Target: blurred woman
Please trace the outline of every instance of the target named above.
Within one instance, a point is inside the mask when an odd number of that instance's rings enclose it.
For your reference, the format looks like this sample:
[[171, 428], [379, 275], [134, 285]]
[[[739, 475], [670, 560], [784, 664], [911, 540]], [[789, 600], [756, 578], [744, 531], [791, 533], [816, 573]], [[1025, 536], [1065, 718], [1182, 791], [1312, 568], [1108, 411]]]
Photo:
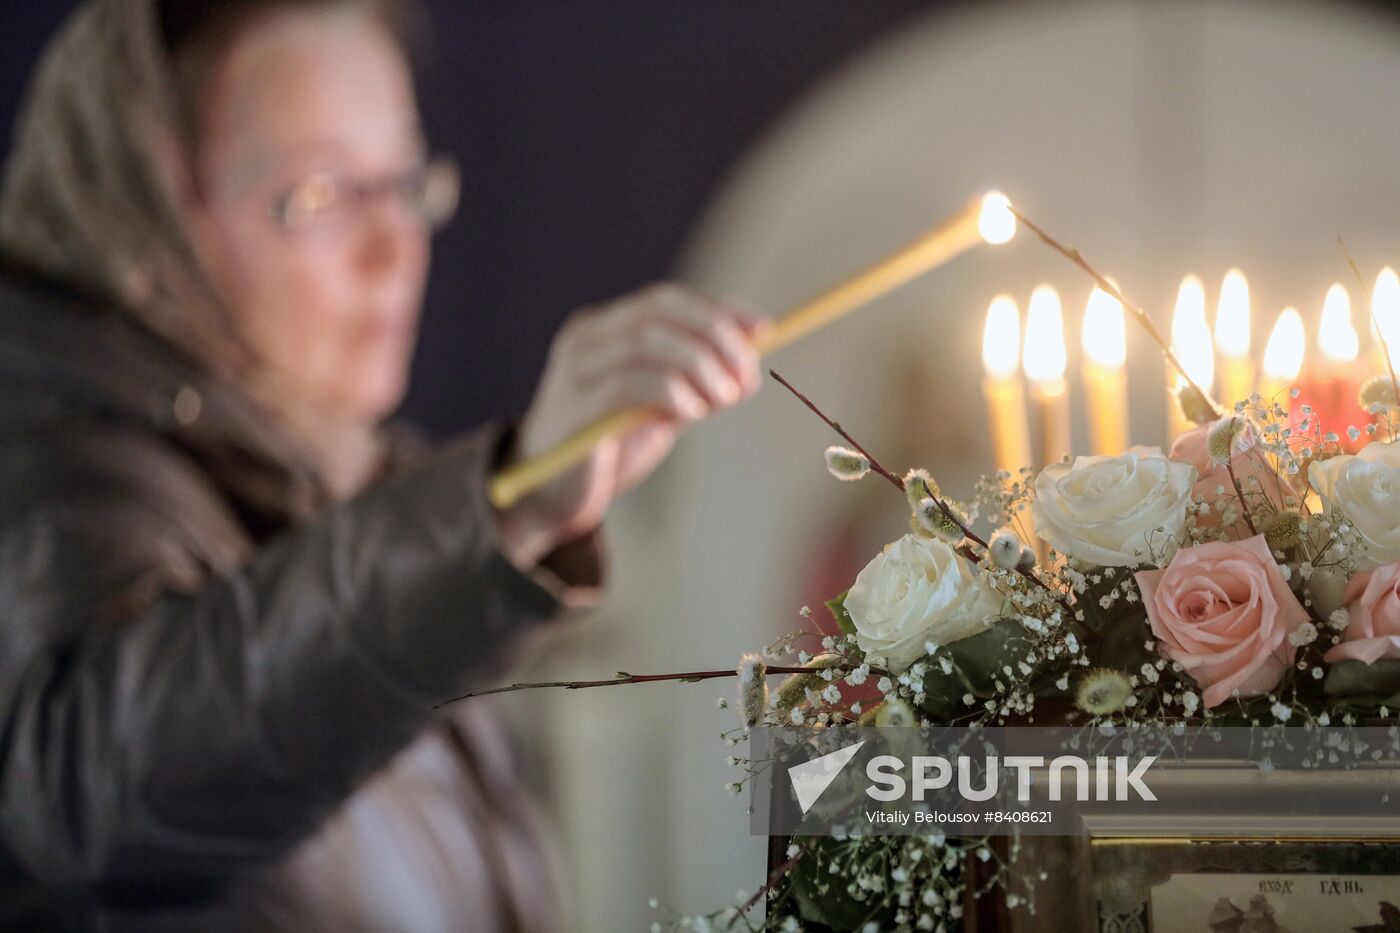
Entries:
[[[541, 383], [523, 420], [494, 422], [437, 449], [390, 419], [404, 392], [435, 229], [455, 208], [456, 169], [422, 138], [406, 49], [417, 11], [393, 0], [89, 0], [72, 18], [44, 57], [23, 110], [0, 198], [0, 918], [12, 928], [132, 930], [565, 930], [543, 841], [500, 731], [470, 702], [433, 711], [435, 701], [498, 680], [537, 638], [596, 599], [604, 577], [599, 525], [611, 501], [653, 471], [685, 426], [756, 391], [755, 319], [673, 285], [659, 286], [573, 315], [554, 341]], [[585, 463], [507, 511], [489, 504], [485, 481], [500, 465], [540, 452], [604, 414], [643, 405], [655, 416], [625, 436], [598, 445]]]

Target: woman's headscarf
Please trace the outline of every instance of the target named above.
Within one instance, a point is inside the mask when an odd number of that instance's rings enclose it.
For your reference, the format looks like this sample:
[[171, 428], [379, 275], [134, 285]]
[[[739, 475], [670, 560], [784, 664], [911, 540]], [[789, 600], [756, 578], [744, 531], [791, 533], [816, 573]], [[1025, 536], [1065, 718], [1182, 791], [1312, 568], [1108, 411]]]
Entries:
[[154, 331], [244, 389], [280, 421], [334, 489], [344, 493], [379, 451], [374, 426], [347, 423], [309, 405], [263, 366], [237, 334], [217, 292], [200, 263], [180, 213], [194, 188], [190, 166], [191, 141], [174, 66], [166, 49], [156, 0], [90, 0], [77, 10], [45, 52], [21, 110], [0, 193], [0, 254], [23, 266], [65, 282], [133, 314]]

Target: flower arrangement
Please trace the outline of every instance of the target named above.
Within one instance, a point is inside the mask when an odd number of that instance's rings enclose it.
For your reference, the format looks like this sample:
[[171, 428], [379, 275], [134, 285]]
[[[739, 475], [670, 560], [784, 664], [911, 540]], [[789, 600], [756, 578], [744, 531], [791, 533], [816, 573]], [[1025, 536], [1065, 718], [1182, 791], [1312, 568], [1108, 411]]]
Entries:
[[[1144, 311], [1128, 303], [1116, 285], [1013, 208], [1020, 222], [1080, 268], [1143, 327], [1181, 377], [1178, 403], [1193, 427], [1166, 449], [1145, 446], [986, 476], [963, 499], [955, 499], [923, 468], [895, 474], [775, 371], [771, 375], [839, 435], [844, 444], [825, 449], [827, 469], [838, 481], [883, 481], [896, 488], [910, 531], [886, 546], [826, 608], [832, 618], [824, 631], [810, 607], [801, 612], [812, 624], [742, 658], [735, 669], [506, 686], [479, 693], [548, 686], [572, 689], [665, 680], [694, 681], [737, 676], [740, 725], [722, 736], [732, 748], [756, 725], [796, 725], [819, 729], [865, 726], [1073, 724], [1093, 727], [1203, 725], [1345, 725], [1387, 717], [1400, 706], [1400, 382], [1392, 370], [1362, 383], [1357, 400], [1365, 425], [1328, 425], [1290, 389], [1267, 398], [1255, 393], [1222, 411], [1191, 379]], [[1031, 896], [1010, 881], [1018, 843], [999, 848], [989, 836], [796, 836], [764, 885], [727, 908], [688, 916], [652, 901], [662, 916], [652, 929], [951, 931], [959, 928], [967, 897], [998, 889], [1009, 908]], [[732, 754], [728, 762], [742, 773], [728, 788], [736, 795], [765, 764]], [[764, 917], [749, 915], [764, 900]]]
[[[739, 700], [745, 725], [805, 725], [824, 730], [853, 725], [997, 725], [1036, 722], [1094, 725], [1328, 725], [1387, 718], [1400, 704], [1400, 386], [1392, 372], [1363, 383], [1357, 405], [1371, 418], [1366, 425], [1324, 425], [1292, 388], [1271, 399], [1254, 394], [1222, 412], [1187, 377], [1179, 404], [1196, 427], [1163, 449], [1137, 445], [1116, 456], [1086, 456], [984, 477], [967, 499], [955, 500], [922, 468], [896, 475], [778, 374], [771, 373], [845, 441], [824, 451], [828, 469], [839, 481], [882, 480], [897, 488], [910, 515], [910, 530], [872, 559], [848, 588], [826, 604], [835, 625], [792, 633], [741, 662]], [[762, 920], [747, 917], [759, 894], [737, 906], [695, 917], [666, 912], [670, 929], [950, 931], [959, 927], [970, 877], [980, 893], [999, 887], [1009, 907], [1030, 896], [1009, 883], [1009, 856], [986, 837], [796, 836], [765, 888], [769, 909]], [[1121, 301], [1123, 295], [1079, 255], [1027, 224]], [[729, 786], [737, 794], [762, 763], [731, 757], [745, 777]], [[1145, 323], [1169, 360], [1171, 352], [1142, 312], [1123, 303]], [[788, 673], [778, 690], [767, 690], [766, 674]], [[743, 728], [725, 737], [737, 745]]]

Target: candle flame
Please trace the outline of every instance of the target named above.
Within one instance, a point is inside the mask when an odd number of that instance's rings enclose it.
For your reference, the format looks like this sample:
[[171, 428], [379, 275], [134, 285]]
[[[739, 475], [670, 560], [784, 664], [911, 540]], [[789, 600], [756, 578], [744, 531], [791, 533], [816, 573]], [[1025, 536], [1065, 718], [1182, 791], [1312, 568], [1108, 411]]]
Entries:
[[1124, 310], [1121, 303], [1100, 288], [1094, 286], [1088, 299], [1082, 326], [1082, 346], [1087, 357], [1093, 362], [1103, 367], [1122, 368], [1126, 361], [1126, 338]]
[[1226, 273], [1221, 286], [1214, 333], [1216, 346], [1221, 354], [1230, 359], [1243, 360], [1249, 357], [1251, 338], [1251, 321], [1249, 292], [1246, 278], [1238, 268], [1232, 268]]
[[1048, 385], [1062, 380], [1066, 369], [1067, 359], [1060, 297], [1052, 286], [1042, 284], [1033, 290], [1028, 307], [1023, 365], [1026, 376], [1033, 381]]
[[[1204, 285], [1195, 275], [1187, 275], [1181, 283], [1171, 329], [1171, 343], [1173, 352], [1191, 379], [1203, 392], [1210, 393], [1214, 377], [1214, 352], [1210, 329], [1206, 318]], [[1178, 386], [1185, 382], [1178, 377]]]
[[979, 233], [986, 242], [993, 245], [1004, 244], [1013, 238], [1017, 229], [1016, 216], [1011, 212], [1009, 199], [1001, 192], [992, 191], [983, 196], [978, 223]]
[[1319, 325], [1318, 344], [1322, 355], [1333, 362], [1350, 363], [1355, 361], [1359, 352], [1359, 337], [1351, 321], [1351, 309], [1348, 291], [1339, 283], [1334, 283], [1327, 292]]
[[1008, 295], [999, 295], [992, 300], [988, 309], [982, 349], [983, 363], [988, 376], [995, 378], [1008, 378], [1016, 374], [1020, 361], [1020, 320], [1019, 309], [1014, 299]]
[[1376, 325], [1388, 348], [1392, 367], [1400, 369], [1400, 277], [1393, 268], [1387, 266], [1380, 271], [1375, 284], [1372, 301], [1372, 311]]
[[1289, 307], [1282, 311], [1267, 342], [1262, 367], [1265, 374], [1270, 379], [1287, 382], [1296, 379], [1302, 368], [1306, 339], [1302, 318], [1295, 308]]

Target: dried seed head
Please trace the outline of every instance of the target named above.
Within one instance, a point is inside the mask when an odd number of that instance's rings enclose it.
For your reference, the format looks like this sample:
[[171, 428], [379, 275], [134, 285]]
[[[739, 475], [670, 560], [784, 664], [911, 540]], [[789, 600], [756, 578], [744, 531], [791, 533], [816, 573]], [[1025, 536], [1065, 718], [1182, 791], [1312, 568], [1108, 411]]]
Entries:
[[1302, 534], [1302, 514], [1296, 510], [1282, 510], [1271, 515], [1267, 520], [1263, 529], [1266, 542], [1271, 549], [1277, 551], [1285, 551], [1297, 545]]
[[903, 478], [904, 488], [912, 509], [917, 511], [923, 498], [937, 497], [941, 494], [939, 487], [927, 471], [921, 468], [913, 468], [907, 472]]
[[768, 689], [765, 677], [767, 668], [766, 662], [761, 655], [751, 653], [743, 655], [737, 668], [740, 707], [745, 725], [752, 726], [761, 720], [768, 701]]
[[1201, 391], [1190, 385], [1184, 385], [1176, 393], [1177, 400], [1183, 414], [1191, 422], [1200, 425], [1206, 424], [1214, 420], [1218, 417], [1212, 404]]
[[826, 449], [825, 456], [828, 470], [835, 478], [845, 481], [854, 481], [863, 478], [870, 470], [870, 464], [869, 459], [857, 452], [841, 446], [831, 446]]
[[918, 722], [912, 709], [907, 703], [896, 698], [888, 698], [877, 708], [875, 716], [875, 725], [881, 727], [910, 727], [917, 726]]
[[1126, 676], [1117, 670], [1100, 668], [1091, 671], [1083, 677], [1076, 694], [1076, 704], [1078, 708], [1091, 715], [1105, 715], [1123, 709], [1132, 694], [1132, 688]]
[[1034, 548], [1029, 545], [1023, 545], [1021, 553], [1018, 560], [1016, 569], [1026, 571], [1032, 570], [1037, 564], [1038, 557]]
[[1363, 382], [1358, 392], [1358, 401], [1361, 408], [1369, 413], [1373, 406], [1383, 406], [1392, 410], [1400, 409], [1400, 401], [1397, 397], [1394, 383], [1388, 374], [1371, 377]]
[[1219, 420], [1210, 427], [1207, 436], [1207, 453], [1212, 463], [1217, 466], [1223, 466], [1229, 462], [1233, 455], [1244, 451], [1244, 431], [1247, 423], [1240, 416], [1231, 416]]
[[964, 538], [964, 533], [958, 522], [961, 518], [952, 506], [948, 506], [948, 511], [953, 513], [954, 518], [949, 516], [933, 498], [925, 498], [920, 502], [913, 515], [913, 526], [916, 532], [936, 537], [948, 544], [959, 544]]
[[825, 669], [837, 666], [843, 662], [842, 656], [832, 653], [815, 656], [803, 666], [814, 672], [789, 675], [782, 683], [778, 690], [774, 705], [777, 710], [786, 711], [802, 702], [806, 697], [807, 690], [820, 690], [828, 684], [818, 672]]
[[991, 537], [988, 543], [989, 556], [993, 564], [1003, 569], [1013, 570], [1018, 566], [1024, 550], [1024, 546], [1017, 535], [1009, 528], [1002, 528], [995, 532]]

